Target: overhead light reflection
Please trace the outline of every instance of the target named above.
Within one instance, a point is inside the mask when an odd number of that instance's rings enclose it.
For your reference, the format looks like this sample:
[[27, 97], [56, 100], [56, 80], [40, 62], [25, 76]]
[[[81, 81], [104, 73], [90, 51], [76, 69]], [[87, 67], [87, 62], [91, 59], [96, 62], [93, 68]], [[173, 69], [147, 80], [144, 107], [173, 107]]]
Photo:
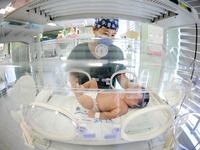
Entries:
[[47, 23], [47, 25], [52, 26], [57, 26], [57, 24], [53, 23]]
[[104, 65], [101, 63], [89, 63], [88, 65], [92, 67], [102, 67]]

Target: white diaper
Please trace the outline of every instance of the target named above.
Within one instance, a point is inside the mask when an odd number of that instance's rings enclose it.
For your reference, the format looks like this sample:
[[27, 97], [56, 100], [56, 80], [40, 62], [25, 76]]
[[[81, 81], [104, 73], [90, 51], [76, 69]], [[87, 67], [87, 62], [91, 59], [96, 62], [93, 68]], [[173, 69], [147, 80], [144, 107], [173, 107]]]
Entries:
[[92, 98], [93, 104], [93, 110], [97, 111], [98, 112], [99, 111], [97, 106], [96, 97], [98, 93], [96, 92], [91, 92], [87, 91], [86, 93], [85, 91], [83, 95], [86, 95]]

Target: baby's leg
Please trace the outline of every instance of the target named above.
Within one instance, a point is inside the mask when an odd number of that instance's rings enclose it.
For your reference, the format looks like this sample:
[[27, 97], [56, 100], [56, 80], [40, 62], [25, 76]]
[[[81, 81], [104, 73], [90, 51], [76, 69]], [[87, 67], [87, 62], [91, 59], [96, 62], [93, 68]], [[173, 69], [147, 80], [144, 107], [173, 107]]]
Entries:
[[92, 98], [86, 95], [80, 95], [82, 96], [78, 96], [77, 98], [79, 102], [84, 108], [88, 109], [92, 109], [93, 107], [93, 102]]
[[[92, 109], [93, 107], [93, 102], [92, 98], [86, 95], [82, 95], [82, 93], [76, 93], [77, 98], [79, 102], [84, 108], [88, 109]], [[87, 82], [79, 86], [81, 87], [78, 88], [85, 89], [83, 88], [90, 89], [96, 89], [98, 88], [97, 83], [95, 80], [91, 80]]]
[[97, 82], [95, 80], [91, 80], [87, 82], [82, 85], [86, 88], [88, 88], [97, 89], [98, 87]]

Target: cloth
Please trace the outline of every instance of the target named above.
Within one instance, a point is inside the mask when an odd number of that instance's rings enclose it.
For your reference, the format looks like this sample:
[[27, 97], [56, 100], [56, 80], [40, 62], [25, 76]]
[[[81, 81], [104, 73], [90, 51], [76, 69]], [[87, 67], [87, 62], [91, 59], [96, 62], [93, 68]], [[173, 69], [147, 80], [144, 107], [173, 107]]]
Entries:
[[[110, 78], [113, 74], [114, 73], [120, 70], [126, 69], [126, 68], [123, 64], [123, 62], [120, 62], [120, 61], [124, 60], [124, 57], [121, 49], [116, 46], [111, 44], [108, 48], [108, 54], [105, 56], [99, 59], [96, 59], [91, 53], [88, 46], [88, 43], [83, 43], [78, 45], [73, 49], [68, 58], [68, 60], [83, 60], [87, 61], [94, 60], [105, 60], [108, 62], [102, 66], [97, 66], [93, 67], [82, 64], [74, 65], [76, 64], [70, 64], [70, 66], [67, 66], [67, 69], [74, 69], [74, 68], [83, 70], [89, 73], [92, 79], [94, 77], [98, 84], [98, 88], [103, 89], [107, 89], [111, 88], [109, 84], [108, 86], [105, 81], [106, 78]], [[78, 75], [79, 80], [79, 84], [83, 84], [88, 81], [88, 78], [86, 76], [82, 76]], [[116, 79], [113, 79], [113, 85], [117, 84], [116, 83]], [[120, 63], [114, 63], [111, 61], [119, 61], [119, 62]]]
[[91, 99], [92, 97], [93, 105], [93, 110], [96, 110], [94, 111], [99, 112], [97, 105], [96, 98], [96, 97], [98, 93], [96, 92], [91, 92], [87, 91], [89, 92], [84, 92], [83, 96], [84, 95], [86, 95], [90, 97]]
[[119, 25], [119, 20], [117, 19], [109, 19], [101, 18], [98, 18], [96, 19], [95, 20], [94, 26], [98, 29], [101, 28], [113, 29], [112, 30], [118, 31]]

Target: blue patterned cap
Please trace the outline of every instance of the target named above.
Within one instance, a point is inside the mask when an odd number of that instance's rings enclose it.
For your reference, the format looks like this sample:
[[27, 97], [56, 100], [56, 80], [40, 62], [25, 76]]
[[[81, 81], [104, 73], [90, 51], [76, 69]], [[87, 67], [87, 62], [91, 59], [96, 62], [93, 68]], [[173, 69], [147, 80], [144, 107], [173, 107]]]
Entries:
[[97, 29], [102, 28], [112, 29], [116, 31], [118, 31], [119, 25], [119, 20], [117, 19], [110, 19], [98, 18], [96, 19], [95, 20], [95, 24], [94, 25]]

